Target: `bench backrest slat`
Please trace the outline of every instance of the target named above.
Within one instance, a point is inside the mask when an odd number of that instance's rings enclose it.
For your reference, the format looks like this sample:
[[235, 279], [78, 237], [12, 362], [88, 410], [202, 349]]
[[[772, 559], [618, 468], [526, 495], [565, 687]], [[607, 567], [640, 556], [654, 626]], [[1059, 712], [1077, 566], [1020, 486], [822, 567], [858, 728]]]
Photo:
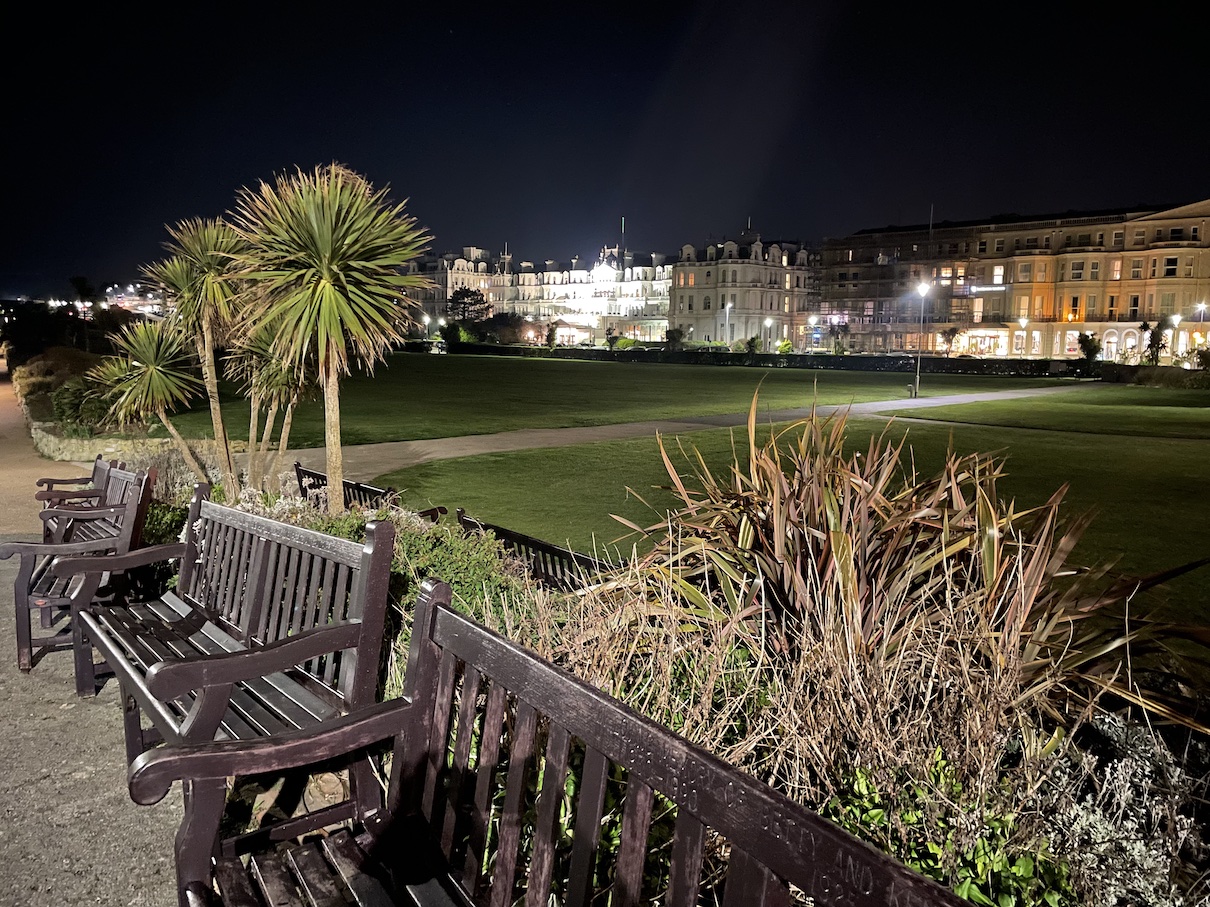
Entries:
[[347, 651], [318, 658], [296, 667], [294, 672], [328, 698], [349, 703], [367, 703], [374, 700], [385, 615], [386, 592], [394, 534], [390, 523], [370, 524], [364, 545], [215, 504], [200, 490], [191, 508], [177, 594], [249, 648], [268, 644], [298, 633], [347, 621], [361, 621], [375, 632], [367, 632], [357, 651]]
[[[957, 905], [965, 902], [763, 784], [524, 649], [422, 595], [416, 614], [409, 666], [419, 661], [425, 646], [435, 646], [439, 664], [420, 808], [460, 884], [472, 892], [490, 887], [490, 904], [545, 904], [552, 892], [570, 907], [587, 907], [605, 884], [617, 905], [637, 905], [666, 890], [668, 904], [684, 907], [722, 894], [724, 905], [788, 905], [791, 884], [820, 904], [879, 905], [928, 903]], [[671, 850], [657, 859], [665, 868], [652, 873], [652, 852], [671, 836]], [[492, 844], [491, 879], [484, 880], [484, 833]], [[414, 670], [408, 669], [409, 694], [418, 694]], [[394, 793], [393, 802], [410, 801], [408, 794]]]

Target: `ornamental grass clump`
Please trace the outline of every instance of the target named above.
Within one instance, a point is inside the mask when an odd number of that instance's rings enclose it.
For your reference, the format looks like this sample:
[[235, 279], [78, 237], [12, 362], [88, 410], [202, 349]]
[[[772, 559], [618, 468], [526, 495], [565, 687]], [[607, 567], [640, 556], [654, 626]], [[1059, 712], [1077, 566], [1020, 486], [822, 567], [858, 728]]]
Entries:
[[754, 399], [745, 443], [721, 474], [690, 448], [680, 449], [691, 468], [682, 475], [663, 441], [660, 449], [678, 505], [654, 527], [630, 526], [651, 541], [650, 550], [606, 581], [586, 589], [557, 625], [547, 623], [522, 638], [569, 668], [977, 902], [1054, 903], [1076, 896], [1065, 856], [1052, 850], [1038, 798], [1073, 733], [1092, 716], [1125, 704], [1198, 727], [1191, 703], [1160, 694], [1139, 667], [1145, 662], [1169, 672], [1173, 665], [1160, 624], [1122, 618], [1134, 592], [1161, 577], [1127, 582], [1067, 563], [1086, 521], [1062, 515], [1063, 487], [1040, 507], [1020, 508], [997, 493], [1004, 464], [990, 456], [949, 454], [936, 476], [921, 476], [904, 444], [874, 436], [863, 451], [845, 450], [845, 417], [813, 418], [758, 439]]

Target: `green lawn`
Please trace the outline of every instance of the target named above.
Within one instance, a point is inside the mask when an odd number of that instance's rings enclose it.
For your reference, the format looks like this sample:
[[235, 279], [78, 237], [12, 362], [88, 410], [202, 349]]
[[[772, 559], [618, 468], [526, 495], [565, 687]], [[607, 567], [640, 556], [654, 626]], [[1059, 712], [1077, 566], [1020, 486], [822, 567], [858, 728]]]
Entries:
[[[341, 383], [342, 440], [346, 445], [491, 433], [513, 429], [583, 426], [746, 411], [759, 386], [762, 406], [771, 409], [806, 407], [814, 401], [830, 404], [904, 398], [909, 375], [819, 370], [771, 369], [445, 355], [394, 354], [370, 376], [352, 376]], [[1052, 385], [1056, 380], [930, 375], [921, 392], [926, 395]], [[317, 400], [298, 407], [289, 443], [295, 448], [323, 445], [323, 405]], [[186, 437], [207, 437], [211, 435], [208, 409], [200, 401], [193, 411], [173, 418]], [[223, 406], [232, 438], [247, 437], [248, 404], [233, 392]]]
[[[925, 472], [937, 469], [951, 440], [958, 451], [1003, 452], [1007, 473], [1000, 492], [1024, 505], [1040, 504], [1065, 482], [1070, 484], [1066, 508], [1068, 514], [1089, 513], [1093, 519], [1075, 553], [1075, 561], [1092, 565], [1113, 560], [1123, 570], [1139, 575], [1209, 555], [1200, 496], [1203, 466], [1210, 458], [1210, 440], [1147, 440], [1131, 444], [1116, 436], [1044, 431], [1027, 432], [994, 426], [890, 422], [892, 438], [906, 431], [918, 464]], [[651, 487], [667, 483], [654, 438], [489, 455], [434, 462], [384, 475], [376, 481], [405, 490], [405, 499], [414, 504], [461, 506], [480, 518], [587, 551], [596, 541], [615, 540], [626, 531], [608, 515], [616, 513], [644, 526], [660, 518], [625, 492], [629, 485], [658, 507], [668, 507], [672, 496]], [[1174, 615], [1210, 620], [1210, 567], [1173, 583], [1167, 591]], [[711, 466], [727, 463], [732, 435], [727, 429], [689, 433], [680, 439], [697, 447]], [[864, 448], [870, 436], [888, 426], [882, 418], [850, 419], [850, 444]], [[1036, 399], [1018, 401], [1020, 406], [1039, 403]]]
[[1203, 390], [1168, 389], [1136, 386], [1081, 384], [1062, 394], [1024, 400], [1011, 400], [933, 407], [912, 411], [912, 417], [971, 424], [1157, 438], [1210, 439], [1210, 393]]

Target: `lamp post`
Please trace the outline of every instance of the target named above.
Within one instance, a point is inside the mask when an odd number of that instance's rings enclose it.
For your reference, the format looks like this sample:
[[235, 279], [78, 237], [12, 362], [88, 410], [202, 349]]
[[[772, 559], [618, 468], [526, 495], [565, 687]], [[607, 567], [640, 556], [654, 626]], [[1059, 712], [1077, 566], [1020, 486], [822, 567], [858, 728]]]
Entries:
[[1178, 332], [1179, 324], [1182, 319], [1182, 315], [1176, 312], [1172, 317], [1173, 326], [1172, 337], [1171, 359], [1174, 363], [1178, 354]]
[[431, 318], [427, 313], [423, 315], [422, 319], [425, 326], [425, 333], [426, 339], [430, 337], [430, 328]]
[[1025, 352], [1028, 339], [1028, 334], [1026, 330], [1028, 323], [1028, 319], [1026, 316], [1022, 316], [1017, 320], [1022, 330], [1021, 357], [1023, 360], [1025, 357]]
[[817, 343], [815, 331], [815, 328], [818, 322], [818, 317], [812, 314], [808, 319], [811, 332], [811, 344], [813, 352], [817, 347]]
[[728, 302], [725, 306], [725, 326], [724, 333], [725, 335], [724, 340], [729, 347], [731, 343], [731, 339], [729, 331], [729, 315], [734, 303]]
[[765, 318], [764, 323], [766, 336], [765, 343], [765, 352], [770, 352], [771, 340], [771, 327], [773, 322], [770, 316]]
[[912, 394], [913, 398], [919, 397], [920, 377], [920, 370], [922, 351], [924, 340], [924, 302], [929, 290], [929, 284], [923, 281], [916, 287], [920, 297], [920, 317], [915, 380]]
[[1196, 308], [1198, 312], [1198, 318], [1199, 324], [1204, 323], [1204, 315], [1207, 307], [1207, 303], [1203, 301], [1197, 304]]

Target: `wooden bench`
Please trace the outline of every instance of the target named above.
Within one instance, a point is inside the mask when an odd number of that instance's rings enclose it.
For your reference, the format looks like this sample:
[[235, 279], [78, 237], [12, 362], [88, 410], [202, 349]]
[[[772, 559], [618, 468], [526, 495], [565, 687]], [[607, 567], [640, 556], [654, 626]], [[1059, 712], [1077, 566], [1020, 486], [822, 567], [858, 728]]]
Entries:
[[[72, 603], [78, 599], [95, 597], [111, 578], [104, 570], [97, 575], [95, 583], [88, 583], [80, 576], [60, 576], [53, 567], [56, 558], [124, 554], [140, 545], [143, 526], [150, 506], [156, 474], [154, 469], [136, 472], [111, 467], [107, 469], [104, 498], [86, 504], [49, 507], [39, 512], [43, 527], [43, 542], [13, 542], [0, 544], [0, 560], [19, 554], [20, 564], [14, 583], [18, 668], [25, 673], [31, 670], [36, 656], [73, 645]], [[43, 634], [33, 636], [32, 614], [37, 613]]]
[[[42, 489], [35, 493], [35, 499], [41, 503], [44, 510], [67, 506], [95, 506], [105, 501], [107, 496], [106, 484], [111, 470], [126, 470], [125, 463], [112, 460], [106, 461], [99, 454], [95, 459], [91, 475], [66, 478], [39, 478], [36, 484]], [[52, 540], [56, 524], [54, 518], [43, 523], [44, 541]], [[109, 493], [110, 504], [119, 495]]]
[[105, 478], [110, 468], [125, 468], [125, 464], [114, 460], [105, 461], [99, 453], [94, 460], [91, 474], [87, 476], [78, 476], [66, 478], [56, 478], [44, 477], [36, 480], [36, 485], [40, 490], [35, 493], [35, 499], [43, 502], [44, 506], [52, 506], [56, 502], [70, 498], [96, 498], [105, 482]]
[[[155, 803], [180, 779], [185, 791], [185, 816], [175, 843], [180, 905], [243, 907], [274, 905], [417, 905], [421, 907], [610, 904], [621, 907], [658, 903], [674, 907], [720, 902], [724, 907], [789, 905], [793, 887], [819, 905], [958, 905], [967, 903], [783, 796], [567, 673], [451, 610], [449, 586], [429, 579], [417, 603], [403, 699], [366, 708], [322, 727], [258, 742], [166, 747], [139, 757], [129, 770], [130, 793], [137, 803]], [[218, 838], [223, 777], [337, 764], [341, 753], [359, 757], [386, 739], [392, 743], [389, 788], [379, 804], [356, 803], [350, 826], [320, 837], [256, 847], [242, 860], [240, 840]]]
[[[76, 610], [76, 691], [83, 696], [95, 695], [97, 673], [112, 673], [118, 679], [124, 705], [126, 750], [129, 761], [163, 740], [179, 743], [220, 739], [249, 740], [316, 725], [376, 700], [394, 531], [389, 523], [369, 524], [363, 545], [218, 505], [208, 499], [208, 486], [199, 485], [192, 500], [183, 543], [146, 548], [118, 558], [62, 560], [55, 569], [66, 575], [85, 571], [94, 582], [97, 568], [123, 570], [168, 559], [180, 561], [177, 586], [153, 601], [82, 602]], [[103, 665], [94, 664], [94, 648], [104, 656]], [[143, 728], [144, 712], [151, 726]]]
[[622, 564], [611, 564], [588, 555], [563, 547], [493, 524], [478, 520], [467, 515], [464, 509], [458, 508], [455, 515], [464, 532], [490, 533], [498, 539], [506, 549], [523, 561], [531, 575], [540, 583], [549, 588], [565, 591], [580, 589], [598, 575], [617, 569]]
[[[397, 493], [394, 488], [381, 488], [369, 484], [343, 480], [344, 500], [346, 508], [356, 505], [366, 508], [375, 508], [389, 503]], [[303, 467], [297, 460], [294, 464], [300, 495], [313, 505], [327, 500], [328, 479], [326, 474]], [[444, 505], [419, 511], [417, 515], [436, 524], [440, 517], [448, 512]]]

